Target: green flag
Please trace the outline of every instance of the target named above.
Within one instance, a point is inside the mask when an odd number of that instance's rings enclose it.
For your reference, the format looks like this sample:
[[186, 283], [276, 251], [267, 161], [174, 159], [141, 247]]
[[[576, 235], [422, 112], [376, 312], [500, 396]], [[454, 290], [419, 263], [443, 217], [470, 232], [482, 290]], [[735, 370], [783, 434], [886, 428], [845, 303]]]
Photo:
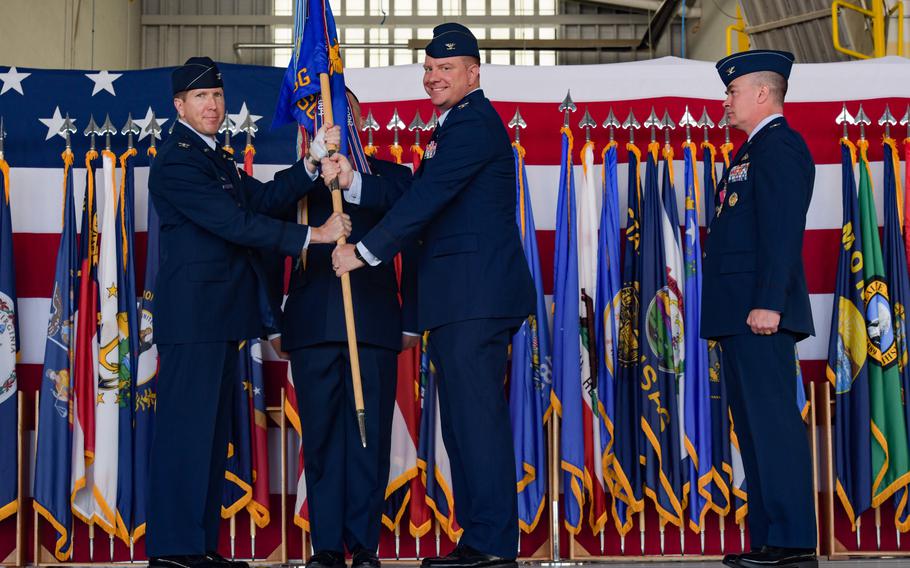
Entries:
[[868, 334], [869, 376], [871, 409], [872, 451], [872, 505], [877, 507], [910, 481], [910, 460], [908, 456], [907, 430], [903, 410], [901, 386], [897, 363], [897, 354], [890, 297], [880, 242], [867, 153], [868, 142], [861, 139], [857, 146], [861, 149], [859, 199], [863, 245], [863, 262], [865, 315]]

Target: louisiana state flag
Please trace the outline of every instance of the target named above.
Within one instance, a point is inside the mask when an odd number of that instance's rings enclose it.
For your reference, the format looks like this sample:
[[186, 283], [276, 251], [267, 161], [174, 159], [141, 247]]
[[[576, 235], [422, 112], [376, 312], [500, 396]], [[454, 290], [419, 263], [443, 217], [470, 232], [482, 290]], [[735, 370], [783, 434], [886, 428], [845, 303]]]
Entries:
[[562, 154], [556, 218], [553, 311], [553, 407], [561, 419], [560, 436], [560, 465], [563, 475], [565, 527], [573, 534], [580, 532], [585, 498], [585, 458], [581, 380], [581, 345], [579, 318], [579, 284], [575, 187], [572, 168], [572, 133], [567, 127], [562, 129]]
[[665, 250], [666, 244], [675, 242], [672, 235], [665, 235], [664, 208], [657, 185], [658, 166], [657, 161], [658, 143], [650, 143], [649, 157], [643, 201], [641, 241], [642, 256], [641, 287], [641, 307], [639, 322], [642, 361], [638, 377], [639, 396], [641, 412], [641, 428], [645, 439], [642, 445], [645, 492], [653, 502], [662, 521], [683, 527], [684, 491], [685, 474], [683, 470], [677, 380], [679, 357], [675, 352], [676, 328], [681, 318], [678, 291], [668, 279], [668, 256], [674, 252]]
[[18, 408], [16, 362], [19, 349], [15, 283], [10, 203], [9, 168], [7, 162], [0, 157], [0, 441], [0, 521], [17, 511], [18, 481]]
[[[315, 133], [317, 116], [322, 115], [320, 74], [328, 75], [334, 117], [348, 117], [348, 109], [339, 40], [332, 11], [328, 0], [307, 0], [305, 21], [301, 27], [299, 21], [295, 22], [294, 51], [283, 80], [273, 122], [273, 128], [293, 121], [304, 127], [311, 135]], [[348, 147], [348, 130], [342, 127], [340, 150], [344, 154]], [[296, 14], [301, 14], [302, 2], [298, 0]]]
[[639, 149], [631, 143], [627, 145], [628, 152], [627, 221], [625, 239], [620, 303], [617, 358], [618, 364], [615, 386], [614, 453], [611, 475], [613, 479], [613, 515], [617, 530], [624, 537], [633, 527], [633, 514], [643, 508], [641, 469], [639, 461], [641, 450], [641, 408], [638, 393], [638, 376], [641, 352], [639, 320], [641, 295], [640, 279], [642, 258], [641, 239], [641, 187], [639, 169], [641, 155]]
[[550, 376], [550, 338], [547, 309], [545, 301], [531, 200], [527, 184], [527, 174], [524, 162], [525, 149], [516, 140], [513, 144], [516, 173], [516, 214], [524, 252], [536, 289], [536, 308], [512, 339], [511, 371], [509, 400], [518, 487], [518, 516], [520, 528], [527, 533], [533, 532], [543, 511], [547, 492], [547, 435], [545, 423], [548, 414], [552, 384]]
[[72, 516], [70, 498], [73, 433], [71, 423], [72, 416], [73, 382], [74, 315], [76, 308], [78, 256], [72, 172], [74, 156], [68, 149], [63, 155], [64, 164], [62, 230], [57, 255], [40, 388], [39, 416], [33, 493], [35, 510], [53, 527], [57, 534], [54, 553], [58, 561], [66, 561], [72, 554]]

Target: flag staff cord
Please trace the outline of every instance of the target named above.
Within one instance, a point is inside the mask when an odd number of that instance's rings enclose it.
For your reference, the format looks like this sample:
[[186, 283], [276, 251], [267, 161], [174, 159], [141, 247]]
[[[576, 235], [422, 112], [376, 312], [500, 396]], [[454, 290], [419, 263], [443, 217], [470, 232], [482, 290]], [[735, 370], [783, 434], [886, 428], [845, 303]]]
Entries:
[[[352, 376], [352, 382], [356, 414], [362, 446], [366, 447], [365, 411], [362, 390], [361, 373], [356, 334], [350, 278], [350, 273], [345, 273], [340, 277], [341, 281], [344, 311]], [[323, 106], [324, 119], [327, 124], [335, 124], [332, 108], [330, 80], [327, 73], [320, 73], [321, 94]], [[333, 212], [341, 213], [343, 209], [341, 191], [337, 178], [330, 183], [333, 208]], [[342, 236], [336, 242], [337, 246], [346, 244], [346, 238]], [[329, 152], [330, 156], [339, 149], [330, 147]]]

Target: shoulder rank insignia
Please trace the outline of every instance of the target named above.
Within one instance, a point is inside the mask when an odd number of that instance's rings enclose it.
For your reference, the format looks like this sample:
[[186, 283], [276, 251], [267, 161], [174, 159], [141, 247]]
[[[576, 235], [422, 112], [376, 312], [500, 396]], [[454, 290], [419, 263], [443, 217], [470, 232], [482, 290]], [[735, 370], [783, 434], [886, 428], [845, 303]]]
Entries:
[[780, 126], [782, 124], [780, 123], [776, 123], [771, 125], [770, 124], [769, 128], [775, 128]]
[[436, 149], [436, 141], [432, 141], [428, 143], [423, 156], [423, 160], [431, 159], [435, 155]]
[[181, 141], [177, 143], [178, 147], [185, 149], [189, 149], [191, 145], [187, 142], [183, 141]]
[[462, 103], [456, 108], [461, 109], [462, 109], [469, 105], [469, 101], [467, 101]]
[[749, 157], [748, 153], [745, 153], [742, 157], [742, 161], [745, 161], [749, 159]]

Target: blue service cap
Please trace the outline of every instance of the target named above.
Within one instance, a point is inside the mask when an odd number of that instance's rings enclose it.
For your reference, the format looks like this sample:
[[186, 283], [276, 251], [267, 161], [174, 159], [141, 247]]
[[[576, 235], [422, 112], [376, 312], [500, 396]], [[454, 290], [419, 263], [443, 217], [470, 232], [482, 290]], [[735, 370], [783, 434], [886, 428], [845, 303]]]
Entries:
[[184, 65], [175, 69], [171, 74], [173, 94], [194, 89], [214, 88], [223, 87], [221, 74], [213, 60], [208, 57], [190, 57]]
[[468, 56], [480, 58], [477, 39], [468, 28], [458, 23], [451, 22], [436, 26], [433, 31], [433, 38], [426, 46], [425, 53], [434, 58], [443, 58], [459, 56]]
[[724, 84], [728, 85], [735, 79], [743, 75], [755, 72], [768, 71], [778, 73], [788, 80], [794, 59], [794, 55], [790, 52], [773, 50], [753, 50], [733, 54], [722, 59], [716, 63], [716, 68]]

